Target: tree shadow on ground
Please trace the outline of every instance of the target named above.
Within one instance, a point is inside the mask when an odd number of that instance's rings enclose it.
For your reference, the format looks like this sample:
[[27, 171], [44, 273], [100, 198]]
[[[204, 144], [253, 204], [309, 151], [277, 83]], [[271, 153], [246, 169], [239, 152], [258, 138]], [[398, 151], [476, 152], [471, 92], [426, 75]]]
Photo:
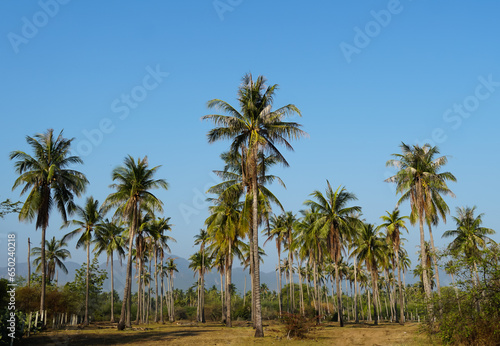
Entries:
[[135, 343], [140, 344], [146, 344], [158, 342], [165, 343], [180, 338], [214, 332], [214, 330], [208, 329], [202, 330], [189, 330], [167, 331], [146, 331], [122, 332], [124, 333], [115, 332], [108, 334], [87, 332], [84, 334], [68, 334], [60, 333], [57, 335], [43, 335], [45, 334], [34, 335], [28, 338], [23, 338], [18, 345], [69, 345], [73, 346], [102, 345], [115, 345]]

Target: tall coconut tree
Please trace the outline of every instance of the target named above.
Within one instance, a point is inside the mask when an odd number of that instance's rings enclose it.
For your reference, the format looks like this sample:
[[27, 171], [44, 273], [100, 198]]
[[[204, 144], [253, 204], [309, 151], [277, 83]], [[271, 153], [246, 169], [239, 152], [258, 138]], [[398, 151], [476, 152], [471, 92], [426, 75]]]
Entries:
[[[19, 213], [19, 221], [33, 221], [36, 217], [36, 229], [41, 228], [41, 244], [46, 244], [46, 231], [49, 224], [50, 213], [55, 205], [65, 223], [67, 218], [74, 208], [74, 196], [78, 197], [83, 193], [88, 182], [84, 174], [68, 167], [84, 162], [77, 156], [71, 155], [70, 149], [73, 139], [64, 139], [62, 130], [56, 138], [51, 128], [44, 133], [26, 137], [26, 141], [33, 151], [33, 155], [20, 151], [14, 151], [10, 153], [10, 159], [15, 161], [15, 170], [19, 176], [14, 183], [13, 188], [23, 185], [21, 195], [29, 192], [27, 197]], [[42, 267], [40, 310], [45, 310], [46, 272], [45, 246], [41, 246], [41, 269]]]
[[399, 297], [400, 311], [399, 322], [402, 326], [404, 323], [404, 314], [403, 297], [401, 279], [401, 270], [399, 260], [399, 254], [401, 243], [401, 230], [405, 230], [408, 232], [405, 222], [410, 217], [406, 216], [400, 216], [400, 212], [396, 207], [392, 212], [386, 211], [386, 215], [380, 217], [383, 222], [378, 228], [386, 228], [386, 236], [392, 246], [394, 253], [396, 261], [396, 265], [398, 273], [398, 279]]
[[130, 316], [131, 310], [130, 298], [131, 290], [132, 268], [132, 251], [135, 235], [139, 225], [138, 223], [141, 210], [148, 212], [158, 211], [162, 213], [162, 202], [149, 190], [161, 188], [167, 190], [169, 184], [163, 179], [154, 179], [154, 175], [159, 170], [160, 166], [150, 168], [148, 162], [147, 157], [135, 161], [131, 156], [127, 156], [124, 161], [124, 165], [114, 169], [112, 173], [112, 180], [117, 182], [109, 186], [117, 191], [109, 195], [104, 203], [107, 208], [117, 207], [116, 213], [129, 221], [130, 226], [129, 235], [129, 251], [127, 261], [126, 281], [124, 291], [120, 320], [118, 324], [118, 329], [123, 330], [126, 326], [131, 328], [131, 320]]
[[272, 110], [274, 96], [278, 86], [274, 85], [266, 87], [264, 77], [260, 76], [254, 81], [251, 74], [246, 74], [238, 92], [238, 100], [241, 110], [240, 112], [228, 103], [219, 99], [214, 99], [208, 102], [208, 107], [226, 113], [226, 115], [214, 114], [204, 116], [203, 119], [212, 121], [217, 126], [208, 132], [208, 139], [210, 143], [220, 140], [227, 139], [232, 140], [231, 147], [231, 152], [241, 152], [243, 165], [247, 168], [247, 177], [245, 177], [246, 193], [252, 196], [252, 212], [251, 235], [253, 240], [254, 266], [253, 277], [253, 290], [255, 306], [255, 337], [263, 337], [263, 333], [260, 296], [260, 274], [258, 254], [258, 226], [259, 222], [258, 207], [258, 157], [260, 152], [268, 152], [274, 155], [287, 167], [288, 162], [275, 146], [281, 144], [290, 149], [289, 139], [297, 139], [305, 135], [298, 123], [283, 121], [290, 115], [296, 114], [300, 115], [299, 109], [292, 104]]
[[75, 212], [79, 219], [71, 220], [62, 227], [69, 227], [69, 225], [75, 225], [78, 227], [64, 236], [62, 240], [69, 240], [78, 235], [80, 235], [76, 245], [77, 249], [83, 245], [87, 253], [86, 288], [85, 315], [83, 325], [89, 325], [88, 316], [89, 292], [90, 270], [90, 245], [93, 239], [95, 229], [100, 226], [102, 219], [102, 212], [99, 206], [99, 202], [91, 196], [86, 199], [85, 205], [83, 207], [79, 206], [76, 207]]
[[[69, 273], [63, 261], [68, 258], [72, 258], [71, 257], [70, 251], [64, 248], [68, 244], [62, 240], [56, 240], [54, 236], [50, 241], [46, 240], [45, 244], [46, 264], [46, 270], [45, 270], [49, 284], [53, 280], [57, 267], [61, 269], [65, 274]], [[31, 251], [31, 256], [36, 256], [33, 262], [36, 267], [36, 271], [42, 272], [41, 263], [41, 253], [42, 251], [40, 247], [34, 247]]]
[[107, 254], [107, 265], [111, 259], [111, 285], [110, 298], [111, 306], [110, 321], [114, 323], [114, 271], [113, 267], [114, 263], [114, 254], [116, 253], [121, 265], [122, 260], [125, 256], [126, 239], [123, 234], [125, 230], [123, 227], [112, 221], [105, 219], [96, 227], [95, 231], [94, 242], [95, 246], [94, 250], [97, 256], [104, 252]]
[[361, 212], [361, 207], [357, 206], [348, 206], [349, 203], [357, 199], [355, 195], [347, 191], [344, 187], [340, 186], [334, 191], [331, 186], [327, 179], [327, 188], [324, 194], [316, 189], [311, 195], [315, 200], [308, 200], [304, 203], [314, 209], [318, 215], [315, 226], [322, 234], [327, 241], [327, 246], [332, 260], [334, 264], [336, 287], [339, 313], [338, 315], [340, 326], [344, 326], [343, 316], [340, 312], [342, 309], [342, 299], [341, 295], [339, 270], [338, 265], [340, 262], [344, 244], [343, 239], [349, 237], [349, 233], [352, 229], [352, 225], [358, 222], [358, 219], [352, 215]]
[[378, 306], [380, 305], [378, 290], [378, 280], [379, 276], [378, 272], [379, 268], [383, 268], [386, 263], [387, 258], [386, 254], [387, 250], [387, 244], [372, 224], [367, 224], [365, 223], [361, 229], [358, 240], [358, 246], [354, 251], [359, 261], [365, 263], [367, 270], [371, 273], [374, 313], [374, 324], [378, 325], [378, 317], [380, 313]]
[[387, 179], [386, 182], [391, 182], [396, 184], [396, 192], [402, 195], [398, 202], [398, 205], [404, 201], [409, 200], [412, 213], [414, 213], [418, 219], [420, 228], [420, 235], [421, 265], [423, 272], [423, 284], [427, 302], [427, 307], [431, 321], [433, 318], [433, 310], [431, 302], [431, 287], [428, 279], [426, 263], [423, 262], [427, 256], [425, 252], [425, 248], [424, 223], [426, 219], [426, 215], [432, 215], [433, 201], [432, 195], [440, 193], [449, 194], [446, 181], [456, 181], [456, 178], [449, 172], [439, 172], [447, 162], [447, 156], [436, 157], [439, 153], [438, 148], [426, 144], [422, 147], [416, 145], [412, 146], [402, 143], [400, 147], [403, 153], [391, 155], [396, 158], [388, 161], [385, 165], [395, 167], [400, 170], [393, 176]]

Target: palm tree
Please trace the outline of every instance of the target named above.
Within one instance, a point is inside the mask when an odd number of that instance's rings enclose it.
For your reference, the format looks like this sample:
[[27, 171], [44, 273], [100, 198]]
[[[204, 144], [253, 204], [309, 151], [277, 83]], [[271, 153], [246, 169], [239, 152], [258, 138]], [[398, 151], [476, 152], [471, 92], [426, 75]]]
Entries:
[[202, 256], [201, 260], [200, 279], [200, 284], [201, 288], [200, 292], [199, 313], [199, 322], [206, 323], [205, 317], [204, 306], [205, 297], [204, 299], [205, 292], [204, 275], [205, 274], [206, 262], [208, 263], [209, 258], [206, 258], [205, 246], [209, 238], [208, 232], [206, 230], [200, 229], [200, 233], [195, 236], [195, 240], [194, 245], [200, 245], [200, 252]]
[[374, 311], [375, 325], [378, 325], [378, 316], [380, 313], [378, 306], [380, 305], [378, 290], [378, 268], [384, 266], [387, 258], [385, 254], [387, 251], [387, 244], [377, 231], [375, 227], [371, 224], [367, 224], [365, 223], [362, 228], [358, 240], [358, 246], [354, 251], [357, 257], [360, 262], [364, 261], [367, 269], [371, 274]]
[[401, 242], [401, 229], [405, 229], [408, 233], [405, 223], [405, 219], [409, 219], [409, 216], [400, 216], [400, 211], [396, 208], [391, 212], [386, 211], [386, 215], [380, 217], [384, 223], [377, 228], [385, 228], [386, 232], [387, 238], [392, 246], [393, 250], [396, 260], [396, 265], [398, 272], [399, 301], [400, 306], [400, 310], [399, 323], [404, 326], [404, 317], [403, 296], [401, 282], [401, 270], [399, 262], [399, 254]]
[[297, 139], [305, 135], [298, 123], [282, 121], [291, 114], [300, 114], [299, 108], [291, 104], [272, 111], [273, 97], [278, 86], [274, 85], [265, 88], [265, 77], [259, 76], [254, 82], [251, 73], [243, 77], [243, 82], [238, 91], [238, 99], [241, 109], [240, 113], [227, 102], [218, 99], [214, 99], [208, 102], [208, 107], [220, 110], [229, 115], [212, 114], [201, 118], [213, 121], [217, 127], [209, 131], [208, 136], [209, 143], [224, 139], [232, 139], [231, 152], [242, 152], [242, 165], [247, 173], [244, 179], [244, 185], [247, 189], [246, 194], [252, 196], [252, 221], [250, 230], [251, 234], [254, 258], [253, 262], [254, 270], [253, 290], [255, 306], [255, 337], [263, 337], [263, 333], [260, 294], [260, 275], [258, 253], [258, 226], [259, 222], [258, 209], [258, 153], [269, 152], [276, 156], [287, 167], [288, 163], [276, 147], [277, 143], [285, 145], [288, 149], [292, 149], [287, 139]]
[[154, 175], [160, 167], [160, 165], [149, 169], [147, 157], [138, 159], [136, 163], [131, 156], [127, 156], [124, 161], [124, 165], [114, 169], [112, 173], [112, 180], [118, 182], [109, 186], [117, 191], [109, 195], [104, 203], [107, 208], [118, 207], [116, 213], [125, 219], [130, 221], [129, 242], [129, 250], [127, 262], [126, 284], [125, 285], [120, 320], [118, 324], [118, 329], [123, 330], [126, 326], [131, 328], [131, 320], [130, 316], [131, 310], [130, 298], [131, 290], [132, 264], [132, 251], [134, 238], [139, 226], [138, 222], [141, 210], [152, 213], [154, 210], [162, 212], [162, 202], [149, 191], [158, 188], [168, 189], [168, 183], [163, 179], [154, 179]]
[[[169, 217], [163, 217], [161, 218], [156, 218], [150, 222], [149, 226], [150, 230], [151, 238], [153, 242], [153, 246], [155, 269], [155, 322], [158, 322], [158, 276], [161, 277], [163, 265], [158, 266], [158, 257], [160, 257], [160, 263], [163, 263], [164, 254], [164, 250], [170, 253], [171, 250], [167, 242], [177, 242], [174, 238], [163, 233], [163, 232], [172, 230], [172, 225], [169, 223], [171, 218]], [[163, 296], [161, 293], [160, 304], [160, 320], [163, 324]]]
[[231, 296], [229, 289], [231, 282], [232, 265], [235, 251], [237, 251], [237, 245], [238, 239], [244, 236], [247, 226], [246, 221], [241, 215], [242, 203], [238, 201], [237, 196], [222, 195], [219, 199], [213, 199], [214, 205], [209, 208], [211, 215], [206, 219], [207, 231], [210, 236], [212, 244], [216, 246], [224, 253], [225, 261], [225, 269], [226, 275], [225, 279], [226, 289], [226, 327], [232, 327], [231, 312]]
[[[281, 255], [282, 243], [284, 242], [286, 229], [283, 226], [283, 218], [279, 216], [273, 215], [270, 220], [269, 234], [268, 238], [265, 242], [264, 245], [269, 241], [275, 238], [276, 243], [276, 247], [278, 255], [278, 265], [281, 265]], [[280, 270], [278, 270], [278, 283], [277, 281], [278, 293], [279, 313], [281, 316], [282, 310], [282, 304], [281, 293], [282, 287], [281, 280], [282, 276]]]
[[[36, 229], [42, 228], [41, 244], [45, 244], [46, 229], [49, 225], [49, 218], [52, 208], [56, 206], [64, 222], [68, 221], [66, 216], [71, 213], [74, 206], [73, 196], [79, 196], [83, 193], [88, 182], [84, 174], [67, 167], [71, 165], [84, 163], [79, 157], [70, 154], [70, 147], [73, 140], [64, 138], [62, 130], [56, 139], [54, 138], [53, 130], [49, 129], [46, 133], [26, 137], [27, 142], [34, 152], [34, 157], [22, 151], [14, 151], [10, 153], [10, 160], [17, 159], [15, 166], [16, 171], [19, 175], [14, 184], [13, 189], [24, 184], [21, 195], [30, 191], [19, 213], [19, 221], [31, 221], [36, 218]], [[45, 246], [41, 247], [41, 265], [42, 269], [40, 311], [45, 310], [46, 266]]]
[[168, 258], [168, 260], [166, 266], [166, 271], [168, 274], [169, 279], [168, 282], [168, 298], [169, 316], [169, 320], [170, 322], [174, 322], [175, 314], [174, 299], [173, 295], [174, 287], [174, 272], [178, 272], [177, 265], [174, 261], [177, 258]]
[[122, 260], [125, 256], [126, 239], [123, 235], [125, 229], [110, 220], [106, 219], [98, 225], [95, 230], [94, 239], [95, 246], [94, 251], [98, 257], [102, 252], [106, 252], [107, 258], [107, 264], [111, 258], [111, 290], [110, 294], [111, 304], [111, 314], [110, 321], [114, 323], [114, 269], [113, 271], [114, 253], [116, 252], [121, 265]]
[[335, 192], [328, 181], [327, 179], [327, 187], [325, 195], [317, 190], [311, 194], [317, 201], [308, 200], [304, 203], [317, 211], [318, 217], [315, 223], [315, 228], [319, 230], [327, 241], [327, 244], [331, 259], [334, 263], [336, 286], [339, 314], [340, 327], [344, 326], [342, 313], [342, 300], [340, 288], [340, 280], [338, 266], [340, 262], [343, 245], [342, 238], [348, 238], [353, 224], [356, 224], [359, 220], [352, 214], [361, 212], [361, 207], [357, 206], [347, 207], [348, 203], [357, 199], [355, 195], [347, 191], [344, 187], [339, 186]]
[[423, 272], [423, 285], [427, 300], [427, 307], [431, 321], [433, 317], [433, 311], [431, 303], [431, 289], [426, 271], [428, 270], [424, 261], [426, 257], [424, 244], [425, 240], [424, 233], [424, 221], [426, 217], [430, 217], [435, 214], [435, 202], [440, 193], [449, 194], [451, 192], [446, 185], [446, 181], [456, 181], [456, 178], [449, 172], [438, 173], [447, 162], [446, 156], [434, 158], [439, 152], [438, 147], [431, 147], [428, 143], [421, 147], [417, 145], [410, 146], [403, 143], [400, 146], [403, 154], [392, 154], [396, 159], [387, 161], [386, 165], [395, 167], [399, 169], [398, 173], [384, 181], [396, 183], [396, 192], [402, 195], [397, 204], [410, 200], [411, 211], [419, 221], [420, 233], [421, 264]]
[[86, 202], [84, 207], [77, 206], [75, 211], [80, 220], [73, 220], [62, 226], [67, 227], [71, 224], [79, 226], [78, 228], [65, 235], [62, 240], [71, 239], [77, 234], [81, 234], [76, 246], [77, 250], [82, 245], [86, 248], [87, 254], [87, 263], [86, 286], [86, 292], [85, 315], [83, 324], [88, 325], [89, 284], [90, 276], [90, 244], [92, 241], [94, 229], [99, 226], [102, 219], [102, 213], [99, 207], [99, 202], [91, 197], [87, 198]]
[[[45, 244], [46, 266], [45, 272], [46, 272], [49, 284], [53, 280], [57, 266], [58, 267], [63, 270], [64, 274], [69, 272], [63, 262], [67, 258], [71, 258], [71, 254], [68, 250], [63, 248], [68, 244], [62, 240], [56, 240], [54, 236], [50, 241], [46, 240]], [[33, 262], [36, 267], [36, 271], [43, 272], [41, 266], [41, 253], [42, 251], [40, 247], [36, 247], [31, 250], [31, 256], [37, 256]]]
[[496, 233], [491, 228], [482, 227], [482, 218], [485, 214], [474, 215], [476, 210], [476, 206], [473, 207], [458, 207], [456, 210], [457, 216], [452, 218], [456, 221], [456, 229], [444, 232], [443, 237], [448, 238], [454, 238], [449, 245], [449, 248], [453, 254], [463, 253], [468, 260], [472, 262], [474, 275], [474, 284], [477, 286], [479, 282], [477, 263], [481, 256], [480, 249], [486, 246], [487, 241], [493, 241], [488, 236]]

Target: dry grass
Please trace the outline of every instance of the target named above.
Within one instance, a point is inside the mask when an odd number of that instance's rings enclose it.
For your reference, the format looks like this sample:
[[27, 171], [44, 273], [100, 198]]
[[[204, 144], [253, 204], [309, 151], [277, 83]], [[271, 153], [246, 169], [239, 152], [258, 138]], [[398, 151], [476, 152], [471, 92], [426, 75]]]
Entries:
[[143, 325], [122, 331], [117, 331], [116, 326], [109, 323], [97, 323], [83, 329], [77, 328], [73, 329], [48, 331], [23, 339], [20, 345], [69, 345], [73, 346], [86, 345], [162, 345], [166, 344], [173, 345], [251, 345], [255, 344], [270, 345], [284, 344], [289, 345], [409, 345], [430, 345], [435, 344], [424, 334], [419, 331], [419, 325], [409, 323], [404, 326], [393, 324], [384, 323], [378, 326], [367, 324], [356, 325], [350, 324], [343, 328], [338, 327], [337, 323], [325, 323], [311, 331], [306, 339], [298, 340], [289, 340], [284, 336], [283, 327], [279, 323], [272, 321], [266, 321], [264, 328], [265, 338], [253, 338], [253, 328], [246, 323], [242, 322], [235, 322], [233, 328], [227, 328], [218, 323], [197, 324], [186, 322]]

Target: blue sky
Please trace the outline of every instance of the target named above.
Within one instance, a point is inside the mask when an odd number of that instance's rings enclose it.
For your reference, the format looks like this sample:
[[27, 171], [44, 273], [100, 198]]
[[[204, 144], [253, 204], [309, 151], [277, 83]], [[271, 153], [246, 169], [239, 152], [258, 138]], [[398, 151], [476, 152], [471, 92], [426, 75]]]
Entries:
[[[156, 193], [165, 203], [165, 215], [172, 217], [175, 254], [186, 258], [195, 251], [191, 241], [208, 215], [203, 193], [215, 181], [210, 171], [222, 168], [219, 155], [230, 143], [207, 144], [206, 134], [212, 125], [199, 119], [209, 113], [205, 102], [216, 97], [236, 105], [236, 92], [243, 74], [265, 75], [270, 83], [280, 85], [274, 105], [296, 104], [304, 117], [292, 119], [301, 123], [310, 137], [293, 143], [296, 152], [284, 152], [291, 166], [272, 171], [286, 182], [287, 190], [277, 185], [271, 187], [287, 210], [298, 212], [314, 189], [324, 190], [327, 178], [334, 186], [343, 185], [357, 196], [367, 222], [377, 223], [386, 210], [392, 210], [397, 200], [393, 187], [382, 181], [395, 172], [384, 165], [402, 142], [413, 144], [431, 141], [450, 159], [446, 169], [456, 175], [458, 182], [449, 185], [457, 197], [446, 199], [453, 213], [456, 206], [475, 205], [484, 215], [485, 226], [500, 230], [497, 171], [498, 167], [500, 92], [500, 48], [498, 42], [500, 2], [492, 1], [435, 2], [420, 0], [354, 2], [254, 1], [227, 0], [213, 1], [67, 1], [45, 0], [28, 2], [6, 1], [0, 2], [0, 107], [2, 135], [0, 139], [1, 182], [0, 199], [24, 200], [19, 190], [11, 191], [16, 175], [8, 154], [14, 150], [28, 150], [24, 137], [52, 128], [74, 138], [75, 150], [86, 163], [79, 168], [91, 181], [86, 192], [102, 202], [110, 192], [111, 170], [122, 163], [125, 156], [142, 157], [147, 154], [151, 165], [163, 165], [157, 175], [170, 183], [170, 190]], [[19, 223], [14, 215], [0, 220], [1, 246], [6, 249], [6, 233], [16, 232], [18, 261], [27, 259], [26, 238], [41, 239], [33, 224]], [[411, 226], [406, 247], [415, 264], [418, 229]], [[54, 211], [47, 236], [62, 237], [61, 220]], [[263, 270], [272, 271], [276, 263], [276, 250], [269, 244]], [[447, 225], [440, 224], [434, 234], [437, 247], [446, 245], [439, 235], [454, 226], [450, 220]], [[86, 254], [70, 245], [74, 260], [83, 262]], [[6, 251], [0, 251], [0, 259], [6, 263]], [[410, 207], [405, 203], [400, 209], [406, 214]]]

